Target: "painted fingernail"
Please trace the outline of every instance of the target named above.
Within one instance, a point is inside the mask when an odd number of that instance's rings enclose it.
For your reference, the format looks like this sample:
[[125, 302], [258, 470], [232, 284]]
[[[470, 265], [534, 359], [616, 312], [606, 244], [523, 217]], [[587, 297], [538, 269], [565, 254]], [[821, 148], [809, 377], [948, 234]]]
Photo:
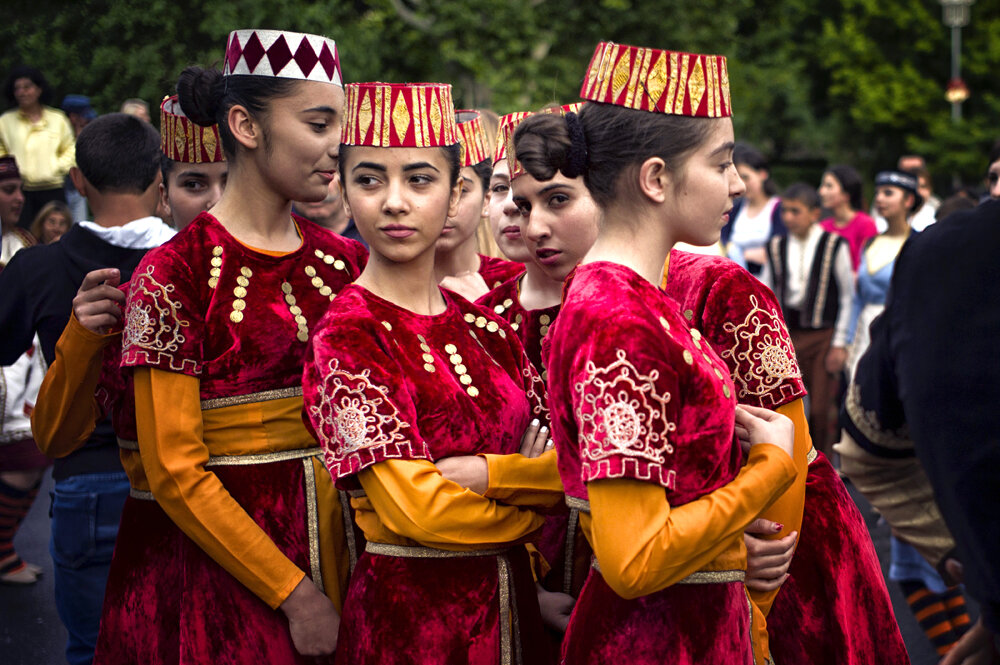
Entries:
[[539, 426], [540, 422], [538, 419], [533, 419], [530, 424], [531, 427], [535, 427]]
[[773, 527], [776, 532], [777, 532], [781, 531], [784, 527], [784, 525], [780, 523], [775, 523]]
[[546, 426], [542, 426], [540, 429], [540, 433], [542, 432], [546, 432], [548, 431], [548, 427]]

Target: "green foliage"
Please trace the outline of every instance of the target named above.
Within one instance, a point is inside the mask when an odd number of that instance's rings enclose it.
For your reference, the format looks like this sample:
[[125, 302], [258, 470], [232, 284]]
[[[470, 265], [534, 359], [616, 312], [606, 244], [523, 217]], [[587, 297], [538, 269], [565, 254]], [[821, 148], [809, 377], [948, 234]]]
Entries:
[[763, 147], [790, 177], [813, 177], [818, 163], [851, 162], [867, 173], [892, 165], [901, 152], [924, 153], [942, 186], [955, 173], [968, 182], [978, 182], [985, 168], [984, 155], [996, 135], [1000, 99], [994, 85], [1000, 51], [1000, 0], [978, 0], [972, 7], [972, 24], [963, 31], [963, 74], [972, 92], [961, 122], [953, 123], [943, 94], [949, 75], [950, 38], [935, 0], [787, 0], [767, 3], [744, 0], [685, 2], [677, 0], [359, 0], [318, 3], [307, 0], [242, 0], [215, 4], [185, 0], [82, 0], [74, 3], [40, 0], [10, 4], [0, 28], [0, 71], [22, 61], [44, 70], [60, 96], [69, 92], [89, 94], [98, 112], [113, 111], [126, 97], [141, 96], [153, 105], [172, 90], [177, 75], [186, 65], [219, 63], [227, 34], [233, 28], [261, 26], [327, 34], [338, 41], [346, 80], [433, 80], [453, 82], [458, 107], [489, 107], [505, 112], [576, 100], [581, 80], [595, 44], [602, 39], [729, 56], [737, 136]]

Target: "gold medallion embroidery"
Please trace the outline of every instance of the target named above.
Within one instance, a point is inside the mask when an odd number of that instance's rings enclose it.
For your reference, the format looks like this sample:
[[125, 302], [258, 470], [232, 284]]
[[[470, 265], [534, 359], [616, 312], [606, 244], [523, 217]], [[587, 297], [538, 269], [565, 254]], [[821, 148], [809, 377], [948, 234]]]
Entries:
[[158, 366], [166, 360], [170, 369], [175, 371], [198, 370], [197, 362], [190, 359], [183, 359], [177, 362], [176, 353], [186, 340], [183, 330], [190, 327], [190, 322], [180, 316], [181, 303], [172, 298], [175, 288], [174, 284], [163, 284], [154, 278], [155, 267], [149, 264], [144, 271], [133, 278], [125, 321], [123, 340], [124, 353], [143, 359], [143, 364]]
[[776, 311], [761, 308], [756, 295], [750, 295], [751, 308], [743, 322], [737, 325], [730, 322], [724, 324], [723, 329], [732, 335], [732, 345], [719, 355], [727, 362], [734, 381], [739, 388], [738, 397], [742, 399], [751, 395], [760, 398], [767, 396], [774, 405], [784, 402], [783, 395], [791, 389], [786, 380], [802, 378], [795, 355], [780, 315]]

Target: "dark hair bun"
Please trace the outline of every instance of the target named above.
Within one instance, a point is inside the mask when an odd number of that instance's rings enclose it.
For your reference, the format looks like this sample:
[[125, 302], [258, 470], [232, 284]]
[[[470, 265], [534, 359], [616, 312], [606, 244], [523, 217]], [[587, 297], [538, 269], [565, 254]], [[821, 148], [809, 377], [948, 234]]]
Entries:
[[206, 126], [216, 124], [224, 91], [223, 75], [218, 69], [205, 69], [195, 66], [184, 69], [177, 82], [178, 100], [182, 110], [187, 117], [199, 125]]
[[566, 171], [571, 144], [571, 139], [565, 119], [560, 115], [548, 113], [538, 113], [525, 118], [516, 128], [513, 136], [514, 150], [516, 157], [526, 171], [539, 181], [546, 181], [552, 179], [558, 171]]

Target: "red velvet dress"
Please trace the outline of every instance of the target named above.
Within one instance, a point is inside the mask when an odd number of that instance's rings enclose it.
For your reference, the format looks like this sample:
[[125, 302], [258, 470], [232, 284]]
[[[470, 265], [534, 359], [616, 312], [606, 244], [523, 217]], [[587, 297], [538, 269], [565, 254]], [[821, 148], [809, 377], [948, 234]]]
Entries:
[[[605, 479], [628, 479], [662, 486], [671, 507], [686, 504], [734, 480], [743, 458], [734, 437], [735, 393], [724, 364], [687, 324], [675, 303], [630, 269], [611, 263], [599, 262], [580, 266], [566, 289], [562, 310], [550, 334], [549, 374], [550, 404], [560, 472], [569, 504], [587, 507], [589, 482]], [[712, 581], [696, 584], [677, 584], [632, 600], [619, 597], [596, 570], [592, 570], [578, 599], [563, 646], [564, 663], [667, 663], [709, 665], [753, 662], [750, 602], [741, 581]]]
[[[578, 511], [563, 507], [546, 516], [546, 526], [537, 534], [533, 543], [551, 568], [541, 581], [546, 589], [577, 596], [589, 571], [591, 553], [582, 532], [578, 528]], [[520, 339], [530, 360], [545, 381], [548, 377], [544, 364], [542, 347], [551, 325], [559, 314], [560, 305], [536, 310], [526, 310], [521, 304], [519, 296], [520, 274], [501, 284], [476, 301], [478, 305], [493, 311], [507, 321]]]
[[479, 273], [483, 278], [486, 283], [488, 288], [492, 289], [498, 286], [502, 283], [524, 272], [524, 265], [519, 263], [496, 257], [479, 254], [480, 264]]
[[[518, 453], [521, 436], [532, 417], [544, 418], [544, 387], [510, 327], [495, 315], [443, 290], [447, 310], [438, 315], [422, 316], [399, 307], [358, 286], [349, 286], [338, 296], [316, 334], [304, 377], [306, 416], [325, 453], [326, 466], [340, 487], [356, 492], [365, 476], [396, 461], [423, 462], [459, 455]], [[460, 534], [447, 547], [433, 548], [392, 528], [384, 514], [363, 522], [361, 505], [355, 502], [369, 544], [350, 581], [337, 652], [337, 663], [437, 663], [482, 665], [515, 662], [538, 662], [544, 638], [527, 552], [515, 542], [465, 543]], [[457, 524], [459, 534], [465, 529], [463, 518], [448, 504], [438, 506], [435, 513]], [[418, 490], [404, 486], [400, 490], [410, 495]]]
[[[204, 212], [168, 243], [148, 253], [134, 274], [127, 301], [121, 365], [126, 368], [144, 367], [198, 378], [204, 431], [200, 433], [208, 456], [203, 470], [213, 477], [279, 551], [323, 589], [322, 573], [330, 570], [321, 559], [335, 562], [346, 557], [325, 548], [327, 528], [341, 513], [316, 504], [335, 491], [324, 491], [320, 452], [304, 427], [275, 427], [268, 414], [275, 404], [301, 402], [301, 372], [310, 333], [330, 304], [332, 295], [356, 278], [367, 259], [363, 246], [297, 219], [303, 245], [291, 254], [273, 256], [255, 251], [239, 243], [210, 215]], [[316, 663], [317, 659], [299, 656], [292, 644], [285, 616], [245, 586], [195, 542], [148, 491], [134, 487], [124, 511], [110, 574], [95, 663]], [[121, 447], [132, 450], [136, 430], [128, 375], [108, 392]], [[340, 606], [338, 580], [326, 578], [326, 587], [336, 605]], [[275, 430], [286, 433], [286, 438], [268, 439]], [[142, 480], [141, 473], [129, 473], [134, 485]]]
[[[874, 547], [862, 516], [827, 458], [817, 451], [808, 468], [802, 526], [788, 579], [784, 582], [767, 617], [771, 653], [776, 663], [851, 664], [909, 663]], [[700, 330], [727, 365], [737, 387], [738, 402], [772, 410], [806, 395], [780, 308], [770, 290], [734, 263], [724, 258], [673, 251], [670, 256], [666, 293], [678, 302], [689, 323]]]

